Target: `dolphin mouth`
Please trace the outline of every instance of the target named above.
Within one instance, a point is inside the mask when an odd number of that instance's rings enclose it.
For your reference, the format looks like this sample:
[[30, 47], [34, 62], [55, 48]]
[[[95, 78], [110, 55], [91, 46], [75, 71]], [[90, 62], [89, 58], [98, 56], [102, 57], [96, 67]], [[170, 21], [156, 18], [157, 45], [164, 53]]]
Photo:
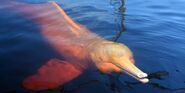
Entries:
[[140, 78], [138, 75], [134, 75], [123, 69], [122, 68], [122, 72], [123, 72], [134, 78], [139, 81], [143, 83], [144, 83], [144, 84], [149, 82], [149, 79], [146, 77], [149, 76], [145, 73], [141, 73], [140, 76], [141, 74]]
[[117, 64], [118, 67], [122, 69], [121, 73], [122, 72], [123, 72], [127, 74], [137, 80], [143, 83], [144, 83], [144, 84], [149, 82], [149, 79], [147, 78], [148, 76], [146, 73], [142, 72], [135, 74], [132, 73], [123, 69], [122, 67]]

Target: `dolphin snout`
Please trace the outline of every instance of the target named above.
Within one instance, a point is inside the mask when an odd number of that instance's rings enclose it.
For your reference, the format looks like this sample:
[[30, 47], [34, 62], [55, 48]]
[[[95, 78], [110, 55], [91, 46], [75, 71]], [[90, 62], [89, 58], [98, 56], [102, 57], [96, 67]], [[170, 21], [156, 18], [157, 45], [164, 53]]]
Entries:
[[148, 75], [145, 73], [140, 73], [136, 76], [139, 78], [146, 78]]
[[148, 77], [147, 79], [148, 75], [145, 73], [139, 73], [137, 76], [139, 81], [143, 83], [148, 83], [149, 81]]

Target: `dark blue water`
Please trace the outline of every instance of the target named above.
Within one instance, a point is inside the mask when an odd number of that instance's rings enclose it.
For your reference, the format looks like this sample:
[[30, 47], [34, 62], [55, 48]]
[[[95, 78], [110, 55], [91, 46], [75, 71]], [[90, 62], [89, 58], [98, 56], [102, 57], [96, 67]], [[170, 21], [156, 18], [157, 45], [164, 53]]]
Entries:
[[[109, 40], [115, 40], [118, 42], [124, 43], [130, 47], [134, 54], [137, 66], [145, 72], [155, 74], [148, 84], [142, 84], [131, 78], [126, 75], [122, 75], [118, 78], [113, 78], [116, 80], [109, 80], [107, 76], [103, 75], [94, 76], [90, 74], [79, 79], [75, 86], [70, 84], [64, 87], [64, 91], [75, 93], [128, 93], [185, 93], [185, 55], [185, 7], [185, 1], [183, 0], [130, 0], [125, 1], [117, 0], [106, 0], [102, 1], [98, 0], [55, 0], [67, 13], [73, 19], [81, 24], [82, 24], [97, 34]], [[49, 58], [54, 56], [58, 56], [50, 47], [46, 47], [47, 43], [43, 40], [39, 34], [35, 34], [30, 32], [38, 29], [37, 24], [23, 25], [19, 25], [30, 21], [25, 19], [21, 19], [22, 17], [18, 15], [14, 15], [7, 11], [0, 11], [0, 71], [1, 75], [0, 86], [2, 91], [22, 91], [20, 85], [21, 85], [20, 81], [29, 74], [34, 73], [34, 69], [36, 69]], [[47, 0], [18, 0], [30, 3], [36, 3], [47, 2]], [[85, 79], [89, 83], [83, 83]], [[20, 32], [16, 32], [18, 29]]]

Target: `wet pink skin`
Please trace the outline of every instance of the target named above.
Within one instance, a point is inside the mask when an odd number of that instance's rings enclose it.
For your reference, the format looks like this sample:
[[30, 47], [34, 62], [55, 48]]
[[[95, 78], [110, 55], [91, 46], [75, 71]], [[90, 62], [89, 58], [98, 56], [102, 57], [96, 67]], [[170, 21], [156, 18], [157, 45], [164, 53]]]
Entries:
[[[41, 33], [43, 37], [47, 40], [51, 47], [64, 57], [65, 60], [56, 59], [54, 58], [49, 60], [38, 69], [36, 73], [27, 77], [23, 80], [23, 87], [29, 90], [36, 91], [37, 91], [56, 88], [65, 84], [78, 77], [87, 68], [85, 64], [86, 56], [86, 51], [84, 47], [82, 47], [82, 46], [87, 44], [93, 37], [93, 40], [95, 36], [89, 31], [84, 27], [79, 25], [69, 18], [61, 8], [55, 3], [30, 4], [23, 3], [19, 2], [9, 1], [4, 4], [4, 5], [7, 10], [8, 11], [17, 12], [21, 15], [30, 20], [36, 23], [37, 23], [40, 28], [39, 32]], [[79, 69], [79, 68], [83, 68], [84, 69]]]
[[[31, 18], [35, 16], [35, 18], [37, 19], [33, 19], [34, 21], [38, 23], [41, 28], [40, 32], [41, 32], [44, 37], [56, 51], [60, 54], [65, 57], [66, 61], [62, 61], [58, 59], [52, 59], [38, 69], [37, 73], [33, 75], [29, 76], [23, 81], [23, 85], [26, 89], [38, 91], [39, 90], [43, 90], [56, 88], [69, 82], [79, 76], [83, 71], [83, 70], [78, 68], [76, 64], [81, 65], [83, 65], [84, 55], [82, 49], [78, 40], [80, 39], [82, 40], [79, 36], [70, 29], [77, 30], [77, 28], [72, 25], [60, 12], [54, 5], [50, 3], [50, 4], [30, 5], [24, 5], [18, 6], [19, 8], [23, 13], [26, 17]], [[43, 16], [39, 18], [36, 18], [38, 16], [45, 13], [50, 13], [46, 16]], [[37, 11], [33, 11], [31, 7], [35, 7]], [[52, 25], [50, 26], [47, 25]]]
[[[7, 4], [7, 10], [10, 11], [16, 11], [26, 18], [31, 20], [37, 23], [40, 27], [40, 31], [39, 31], [42, 35], [48, 42], [54, 50], [55, 50], [64, 57], [65, 60], [61, 60], [57, 59], [54, 58], [49, 60], [38, 69], [36, 73], [27, 77], [23, 80], [23, 87], [29, 90], [37, 91], [56, 88], [67, 83], [76, 78], [83, 73], [84, 70], [89, 68], [88, 67], [86, 62], [88, 59], [88, 51], [86, 46], [88, 46], [89, 42], [96, 41], [102, 41], [104, 40], [99, 37], [98, 37], [93, 33], [92, 33], [84, 27], [76, 23], [68, 17], [64, 11], [57, 4], [53, 2], [52, 3], [34, 4], [28, 4], [17, 2], [6, 2], [5, 7]], [[110, 63], [108, 63], [102, 67], [107, 72], [111, 70], [109, 69], [113, 69], [116, 71], [120, 73], [121, 69]], [[134, 58], [130, 58], [131, 61]], [[83, 69], [79, 69], [79, 66], [81, 68]]]

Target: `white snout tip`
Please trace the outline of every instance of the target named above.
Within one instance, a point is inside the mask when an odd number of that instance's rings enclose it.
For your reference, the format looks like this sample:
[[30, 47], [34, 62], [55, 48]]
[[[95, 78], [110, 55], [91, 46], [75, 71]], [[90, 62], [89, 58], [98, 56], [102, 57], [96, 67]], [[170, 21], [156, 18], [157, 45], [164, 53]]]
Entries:
[[136, 76], [139, 78], [146, 78], [148, 75], [145, 73], [140, 73]]
[[144, 83], [148, 83], [149, 81], [148, 77], [147, 79], [148, 75], [145, 73], [141, 73], [136, 76], [138, 77], [140, 82]]
[[144, 84], [149, 82], [149, 79], [145, 78], [143, 79], [139, 79], [140, 82], [144, 83]]

